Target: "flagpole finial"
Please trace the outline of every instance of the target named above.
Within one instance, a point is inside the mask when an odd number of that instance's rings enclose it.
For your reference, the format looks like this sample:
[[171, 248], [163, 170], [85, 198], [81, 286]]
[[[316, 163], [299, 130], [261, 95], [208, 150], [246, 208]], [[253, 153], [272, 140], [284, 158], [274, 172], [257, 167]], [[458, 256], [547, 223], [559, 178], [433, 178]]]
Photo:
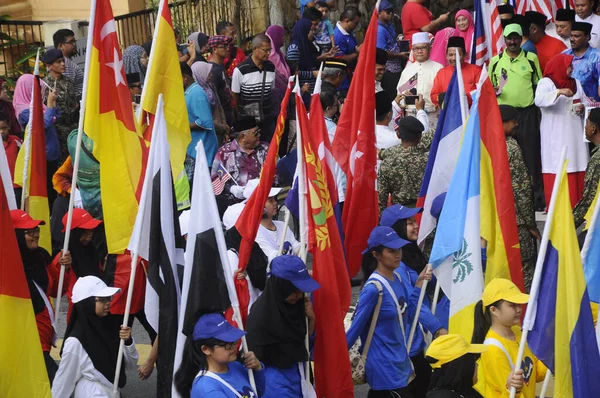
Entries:
[[34, 69], [34, 76], [39, 76], [39, 68], [40, 54], [41, 48], [38, 48], [37, 51], [35, 64]]
[[297, 75], [296, 74], [293, 78], [295, 79], [295, 83], [294, 87], [292, 91], [294, 93], [299, 93], [300, 91], [299, 79]]

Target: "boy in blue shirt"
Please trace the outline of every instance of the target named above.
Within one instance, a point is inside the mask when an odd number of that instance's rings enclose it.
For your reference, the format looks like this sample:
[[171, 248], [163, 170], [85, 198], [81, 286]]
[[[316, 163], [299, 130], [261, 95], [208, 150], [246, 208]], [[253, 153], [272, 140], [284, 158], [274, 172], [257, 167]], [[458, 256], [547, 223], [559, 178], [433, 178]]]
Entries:
[[328, 18], [329, 10], [330, 12], [329, 5], [324, 1], [319, 1], [316, 5], [316, 9], [321, 12], [323, 16], [321, 22], [317, 26], [315, 30], [314, 35], [315, 41], [321, 50], [321, 54], [327, 53], [334, 45], [335, 47], [334, 30], [333, 26]]
[[338, 89], [339, 91], [344, 92], [350, 88], [351, 77], [356, 65], [360, 48], [357, 40], [354, 31], [358, 25], [361, 14], [356, 7], [347, 7], [341, 15], [339, 21], [334, 30], [334, 41], [339, 50], [337, 54], [337, 58], [341, 58], [348, 63], [348, 75], [344, 81]]

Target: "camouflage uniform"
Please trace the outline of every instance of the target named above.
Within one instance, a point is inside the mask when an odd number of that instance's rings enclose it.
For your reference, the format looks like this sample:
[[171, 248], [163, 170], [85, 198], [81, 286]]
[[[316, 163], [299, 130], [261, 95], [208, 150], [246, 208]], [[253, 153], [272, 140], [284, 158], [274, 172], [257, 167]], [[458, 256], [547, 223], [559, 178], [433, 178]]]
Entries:
[[401, 144], [382, 151], [380, 156], [382, 160], [378, 173], [379, 208], [381, 212], [387, 207], [388, 195], [392, 194], [392, 204], [402, 204], [409, 207], [415, 207], [422, 182], [429, 155], [429, 151], [433, 138], [434, 130], [429, 130], [423, 134], [420, 143], [413, 147], [404, 148]]
[[[60, 115], [56, 121], [56, 125], [60, 147], [60, 153], [59, 164], [63, 163], [69, 155], [67, 143], [67, 139], [72, 130], [78, 129], [79, 106], [74, 85], [72, 81], [67, 77], [63, 75], [57, 80], [49, 73], [43, 80], [50, 88], [54, 88], [56, 83], [57, 99], [57, 104], [60, 111]], [[46, 88], [43, 101], [46, 103], [49, 90]]]
[[592, 154], [585, 172], [583, 195], [573, 210], [575, 225], [578, 228], [584, 221], [587, 213], [592, 203], [597, 191], [600, 178], [600, 146], [597, 145], [592, 151]]
[[521, 149], [515, 139], [507, 136], [506, 140], [509, 164], [511, 175], [515, 204], [521, 256], [523, 266], [524, 282], [526, 291], [529, 292], [530, 287], [534, 272], [537, 254], [533, 239], [534, 239], [529, 230], [536, 228], [535, 214], [533, 198], [533, 191], [531, 179], [523, 160]]

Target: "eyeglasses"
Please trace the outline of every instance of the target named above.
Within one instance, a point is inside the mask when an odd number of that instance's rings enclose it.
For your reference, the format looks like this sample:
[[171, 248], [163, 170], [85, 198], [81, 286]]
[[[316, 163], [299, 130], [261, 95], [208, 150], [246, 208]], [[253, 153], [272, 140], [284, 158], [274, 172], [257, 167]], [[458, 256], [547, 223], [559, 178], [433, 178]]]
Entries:
[[270, 48], [266, 49], [261, 47], [256, 47], [256, 48], [261, 50], [265, 53], [270, 53], [272, 49]]
[[216, 344], [215, 347], [221, 347], [225, 349], [226, 350], [232, 350], [235, 346], [236, 348], [236, 343], [230, 343], [232, 342], [221, 345], [222, 344]]
[[[35, 227], [35, 228], [27, 230], [25, 230], [25, 234], [32, 236], [39, 236], [40, 234], [40, 227]], [[2, 129], [1, 127], [0, 129]]]
[[74, 45], [78, 42], [74, 39], [71, 40], [63, 42], [63, 44], [69, 44]]
[[97, 303], [106, 304], [111, 302], [112, 301], [112, 297], [96, 297], [96, 301]]

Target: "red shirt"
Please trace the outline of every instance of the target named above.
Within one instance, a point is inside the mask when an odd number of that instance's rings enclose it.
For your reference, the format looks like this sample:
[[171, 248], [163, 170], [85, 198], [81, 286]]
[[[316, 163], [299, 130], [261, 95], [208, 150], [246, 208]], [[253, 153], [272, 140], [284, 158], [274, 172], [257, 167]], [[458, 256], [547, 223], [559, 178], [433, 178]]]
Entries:
[[[10, 172], [12, 180], [14, 181], [15, 163], [16, 165], [17, 156], [20, 148], [22, 144], [22, 142], [17, 136], [8, 134], [7, 141], [3, 141], [4, 147], [7, 157]], [[13, 187], [18, 188], [20, 187], [14, 184], [13, 183]]]
[[[449, 65], [440, 70], [435, 77], [431, 93], [431, 101], [437, 106], [439, 106], [438, 98], [439, 94], [444, 93], [447, 91], [451, 78], [455, 68]], [[482, 68], [479, 66], [466, 63], [462, 63], [462, 72], [464, 87], [470, 105], [471, 103], [471, 97], [469, 93], [477, 88], [476, 86], [479, 80]]]
[[550, 36], [547, 34], [537, 43], [535, 43], [537, 54], [542, 72], [544, 72], [545, 66], [546, 64], [551, 58], [565, 50], [566, 48], [565, 44], [560, 40]]
[[405, 40], [411, 40], [413, 34], [420, 32], [422, 28], [430, 23], [433, 19], [433, 15], [427, 8], [420, 4], [415, 2], [407, 2], [403, 7], [401, 13], [401, 21]]
[[[54, 333], [54, 329], [51, 322], [48, 309], [46, 306], [43, 311], [35, 315], [39, 335], [43, 351], [50, 352], [52, 347], [52, 341]], [[49, 282], [47, 291], [48, 301], [52, 298], [56, 298], [58, 287], [60, 271], [60, 265], [59, 260], [62, 253], [58, 253], [55, 257], [52, 262], [46, 266]], [[67, 286], [63, 285], [63, 294], [66, 290]]]

